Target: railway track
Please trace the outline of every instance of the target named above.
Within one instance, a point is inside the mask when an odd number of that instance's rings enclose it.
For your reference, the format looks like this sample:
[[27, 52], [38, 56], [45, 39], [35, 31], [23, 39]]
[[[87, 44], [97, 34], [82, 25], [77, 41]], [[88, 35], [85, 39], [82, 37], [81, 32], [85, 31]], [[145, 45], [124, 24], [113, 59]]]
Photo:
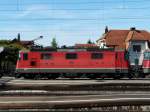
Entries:
[[137, 80], [133, 81], [125, 81], [127, 80], [119, 81], [109, 81], [111, 80], [105, 81], [99, 81], [95, 80], [87, 82], [86, 80], [82, 81], [75, 80], [71, 81], [57, 80], [53, 81], [49, 80], [36, 81], [28, 80], [12, 80], [7, 82], [5, 82], [2, 87], [1, 85], [0, 92], [0, 96], [7, 96], [11, 95], [14, 96], [31, 96], [29, 95], [35, 96], [42, 95], [46, 96], [51, 95], [55, 96], [76, 95], [92, 95], [113, 94], [117, 94], [121, 93], [122, 94], [133, 93], [133, 92], [138, 94], [139, 93], [141, 94], [146, 93], [150, 93], [150, 82], [141, 80], [142, 81]]
[[88, 90], [95, 91], [139, 91], [150, 91], [150, 81], [148, 80], [144, 81], [142, 80], [128, 81], [124, 80], [120, 81], [96, 81], [98, 80], [92, 81], [86, 81], [86, 80], [82, 82], [83, 81], [65, 81], [61, 80], [61, 81], [56, 80], [56, 81], [45, 80], [41, 81], [23, 80], [18, 80], [20, 81], [10, 81], [4, 84], [6, 85], [1, 88], [0, 89], [3, 90], [38, 90], [55, 91], [90, 91]]
[[8, 82], [14, 79], [13, 77], [4, 77], [6, 78], [1, 78], [0, 81], [0, 86], [3, 86]]
[[139, 112], [143, 112], [145, 108], [150, 111], [150, 97], [150, 84], [149, 80], [128, 80], [130, 81], [124, 80], [104, 80], [106, 81], [98, 80], [54, 80], [56, 81], [50, 80], [25, 80], [21, 79], [17, 80], [13, 80], [8, 78], [4, 78], [0, 80], [1, 85], [0, 94], [0, 112], [5, 112], [6, 109], [10, 109], [11, 111], [12, 112], [16, 110], [17, 108], [17, 111], [43, 111], [41, 112], [48, 111], [87, 111], [87, 110], [103, 112], [110, 112], [110, 108], [113, 112], [119, 112], [115, 110], [122, 109], [128, 110], [130, 109], [134, 112], [138, 112], [140, 111], [138, 110], [143, 110]]
[[15, 111], [20, 112], [71, 112], [69, 111], [74, 112], [149, 112], [149, 110], [150, 110], [148, 106], [123, 106], [117, 107], [113, 106], [115, 107], [102, 107], [94, 108], [96, 107], [92, 108], [88, 108], [72, 109], [19, 109], [15, 110], [17, 109], [4, 110], [0, 110], [0, 112], [17, 112]]
[[112, 95], [101, 95], [103, 96], [98, 95], [94, 96], [89, 95], [85, 96], [79, 96], [55, 97], [40, 97], [42, 96], [36, 97], [0, 97], [1, 101], [0, 102], [0, 109], [70, 109], [85, 108], [104, 107], [124, 106], [141, 106], [150, 105], [150, 95]]
[[[7, 91], [0, 91], [0, 96], [17, 96], [15, 97], [19, 96], [18, 97], [22, 96], [26, 97], [27, 96], [73, 96], [71, 95], [75, 96], [82, 95], [80, 96], [89, 95], [105, 95], [103, 94], [108, 95], [127, 94], [133, 94], [133, 91], [89, 91], [91, 90], [87, 91], [53, 91], [37, 90], [9, 90]], [[150, 92], [144, 91], [134, 91], [134, 93], [139, 94], [150, 94]]]

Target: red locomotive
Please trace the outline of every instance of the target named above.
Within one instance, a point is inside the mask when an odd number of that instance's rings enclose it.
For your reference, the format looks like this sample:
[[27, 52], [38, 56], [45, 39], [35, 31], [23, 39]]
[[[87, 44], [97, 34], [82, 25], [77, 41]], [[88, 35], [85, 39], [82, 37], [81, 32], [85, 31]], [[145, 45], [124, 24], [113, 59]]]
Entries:
[[144, 58], [142, 66], [143, 65], [142, 67], [143, 71], [144, 74], [149, 75], [150, 71], [150, 50], [148, 50], [144, 52]]
[[126, 53], [123, 51], [117, 51], [106, 49], [108, 50], [94, 49], [77, 49], [74, 48], [70, 49], [45, 49], [26, 51], [20, 51], [20, 54], [18, 62], [17, 60], [16, 71], [16, 77], [22, 77], [30, 79], [38, 78], [42, 78], [44, 77], [50, 79], [55, 79], [59, 77], [72, 78], [77, 78], [85, 77], [94, 79], [95, 78], [103, 78], [105, 77], [120, 78], [125, 76], [130, 77], [129, 74], [130, 69], [129, 68], [129, 64], [127, 59], [126, 58]]

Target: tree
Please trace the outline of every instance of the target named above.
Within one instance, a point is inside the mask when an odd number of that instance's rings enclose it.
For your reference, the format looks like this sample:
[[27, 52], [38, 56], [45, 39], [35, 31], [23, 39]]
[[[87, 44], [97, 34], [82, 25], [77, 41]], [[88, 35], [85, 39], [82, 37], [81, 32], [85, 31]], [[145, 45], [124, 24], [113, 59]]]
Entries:
[[51, 44], [51, 45], [53, 48], [57, 48], [58, 46], [56, 39], [57, 38], [53, 38]]
[[87, 44], [93, 44], [93, 42], [89, 39], [87, 42]]

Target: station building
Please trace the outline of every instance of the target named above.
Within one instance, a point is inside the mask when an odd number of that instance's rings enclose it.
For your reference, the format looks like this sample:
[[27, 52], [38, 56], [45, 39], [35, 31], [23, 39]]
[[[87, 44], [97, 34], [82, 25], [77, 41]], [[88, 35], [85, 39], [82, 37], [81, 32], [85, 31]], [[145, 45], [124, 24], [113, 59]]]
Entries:
[[117, 29], [109, 30], [106, 26], [105, 32], [100, 39], [97, 40], [97, 45], [101, 47], [99, 48], [114, 48], [116, 50], [124, 50], [128, 51], [129, 55], [130, 66], [131, 65], [142, 65], [143, 60], [144, 56], [143, 53], [144, 51], [149, 49], [150, 43], [150, 33], [148, 31], [142, 30], [138, 30], [135, 28], [134, 27], [129, 29], [130, 30], [115, 30]]

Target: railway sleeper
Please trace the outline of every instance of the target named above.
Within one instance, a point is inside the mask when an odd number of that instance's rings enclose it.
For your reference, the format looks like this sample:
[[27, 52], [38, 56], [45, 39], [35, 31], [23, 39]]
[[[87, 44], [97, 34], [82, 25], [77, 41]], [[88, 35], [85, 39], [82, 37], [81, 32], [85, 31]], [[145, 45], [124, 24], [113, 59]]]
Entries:
[[[111, 78], [115, 79], [128, 78], [130, 79], [135, 78], [145, 78], [146, 75], [141, 73], [141, 74], [136, 75], [132, 73], [124, 74], [118, 73], [114, 74], [116, 73], [112, 74], [108, 74], [92, 73], [75, 73], [77, 74], [73, 73], [74, 74], [68, 73], [31, 73], [33, 74], [29, 73], [20, 73], [22, 74], [16, 73], [15, 76], [17, 78], [22, 78], [22, 77], [26, 79], [33, 79], [37, 80], [43, 78], [51, 79], [53, 80], [59, 78], [59, 77], [64, 78], [68, 78], [72, 79], [77, 78], [86, 78], [93, 79], [102, 78], [100, 79]], [[1, 73], [0, 77], [4, 76]]]

